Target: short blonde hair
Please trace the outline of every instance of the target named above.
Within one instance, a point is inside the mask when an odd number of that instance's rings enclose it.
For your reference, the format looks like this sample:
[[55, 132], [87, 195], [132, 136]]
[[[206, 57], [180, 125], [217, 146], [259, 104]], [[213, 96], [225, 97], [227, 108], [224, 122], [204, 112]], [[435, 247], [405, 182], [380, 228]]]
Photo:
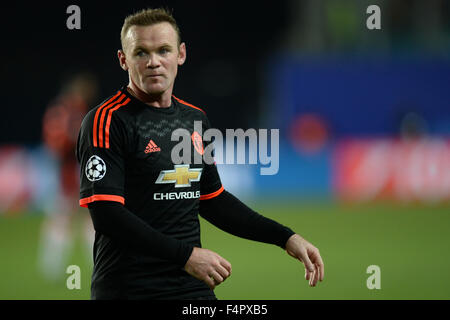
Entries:
[[127, 32], [131, 26], [148, 26], [163, 22], [167, 22], [170, 23], [177, 33], [178, 45], [179, 46], [181, 42], [181, 33], [176, 21], [169, 10], [164, 8], [157, 8], [153, 9], [149, 7], [148, 9], [144, 9], [133, 14], [127, 16], [124, 21], [121, 31], [121, 41], [122, 49], [124, 49], [124, 40], [126, 36]]

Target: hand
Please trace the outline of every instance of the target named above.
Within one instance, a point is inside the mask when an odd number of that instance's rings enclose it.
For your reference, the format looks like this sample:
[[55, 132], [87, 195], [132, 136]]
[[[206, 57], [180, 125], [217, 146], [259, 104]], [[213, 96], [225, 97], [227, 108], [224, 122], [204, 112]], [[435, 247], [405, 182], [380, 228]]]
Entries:
[[195, 246], [184, 268], [188, 273], [198, 279], [203, 281], [213, 290], [218, 285], [231, 275], [231, 264], [226, 260], [216, 253], [210, 250], [196, 247]]
[[305, 267], [305, 279], [309, 281], [309, 285], [313, 287], [317, 284], [318, 280], [323, 281], [324, 275], [324, 265], [318, 249], [298, 234], [293, 234], [288, 240], [286, 244], [286, 250], [289, 255], [297, 259], [303, 263]]

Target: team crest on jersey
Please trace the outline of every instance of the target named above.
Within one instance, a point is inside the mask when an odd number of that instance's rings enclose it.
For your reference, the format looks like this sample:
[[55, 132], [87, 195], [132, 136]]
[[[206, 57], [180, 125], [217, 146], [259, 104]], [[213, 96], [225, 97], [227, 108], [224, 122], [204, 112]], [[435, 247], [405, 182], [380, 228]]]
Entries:
[[100, 180], [105, 176], [106, 172], [106, 165], [104, 161], [98, 156], [94, 155], [89, 158], [89, 159], [86, 164], [85, 173], [88, 180], [93, 182], [96, 181]]
[[176, 188], [183, 187], [190, 187], [192, 182], [199, 182], [202, 172], [202, 168], [190, 168], [189, 164], [184, 164], [182, 165], [175, 165], [173, 170], [162, 170], [159, 175], [155, 183], [160, 184], [174, 183]]
[[191, 136], [192, 141], [195, 149], [199, 154], [203, 155], [204, 151], [202, 138], [200, 134], [196, 131], [195, 130]]

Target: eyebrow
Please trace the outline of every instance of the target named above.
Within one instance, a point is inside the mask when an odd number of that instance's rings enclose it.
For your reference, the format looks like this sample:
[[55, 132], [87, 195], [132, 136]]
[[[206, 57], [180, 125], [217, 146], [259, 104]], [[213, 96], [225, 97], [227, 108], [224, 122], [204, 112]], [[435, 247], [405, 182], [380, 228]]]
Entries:
[[[133, 50], [134, 52], [140, 50], [147, 51], [149, 50], [145, 47], [141, 45], [139, 45]], [[163, 47], [168, 47], [172, 48], [172, 45], [168, 43], [164, 43], [162, 44], [155, 49], [165, 48]]]

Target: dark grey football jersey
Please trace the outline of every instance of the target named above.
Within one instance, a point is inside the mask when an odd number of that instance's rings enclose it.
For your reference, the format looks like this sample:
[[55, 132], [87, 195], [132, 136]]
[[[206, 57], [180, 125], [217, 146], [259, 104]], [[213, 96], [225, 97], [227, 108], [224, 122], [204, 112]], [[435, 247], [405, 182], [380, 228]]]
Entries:
[[[115, 201], [120, 203], [155, 229], [162, 233], [198, 247], [201, 247], [198, 215], [199, 201], [217, 196], [223, 189], [215, 164], [208, 164], [203, 161], [198, 162], [198, 156], [207, 146], [194, 125], [195, 120], [200, 122], [202, 133], [210, 127], [209, 122], [203, 110], [173, 96], [171, 106], [167, 108], [158, 108], [149, 106], [130, 95], [124, 87], [115, 94], [90, 111], [83, 120], [79, 134], [76, 153], [80, 166], [80, 205], [84, 207], [95, 201]], [[150, 255], [135, 248], [128, 247], [96, 231], [94, 250], [94, 266], [92, 285], [100, 290], [120, 291], [130, 298], [157, 298], [166, 295], [181, 297], [194, 291], [208, 291], [206, 284], [194, 278], [173, 263]], [[190, 160], [176, 164], [172, 160], [172, 149], [181, 141], [171, 141], [172, 133], [179, 128], [189, 132], [190, 144]]]

